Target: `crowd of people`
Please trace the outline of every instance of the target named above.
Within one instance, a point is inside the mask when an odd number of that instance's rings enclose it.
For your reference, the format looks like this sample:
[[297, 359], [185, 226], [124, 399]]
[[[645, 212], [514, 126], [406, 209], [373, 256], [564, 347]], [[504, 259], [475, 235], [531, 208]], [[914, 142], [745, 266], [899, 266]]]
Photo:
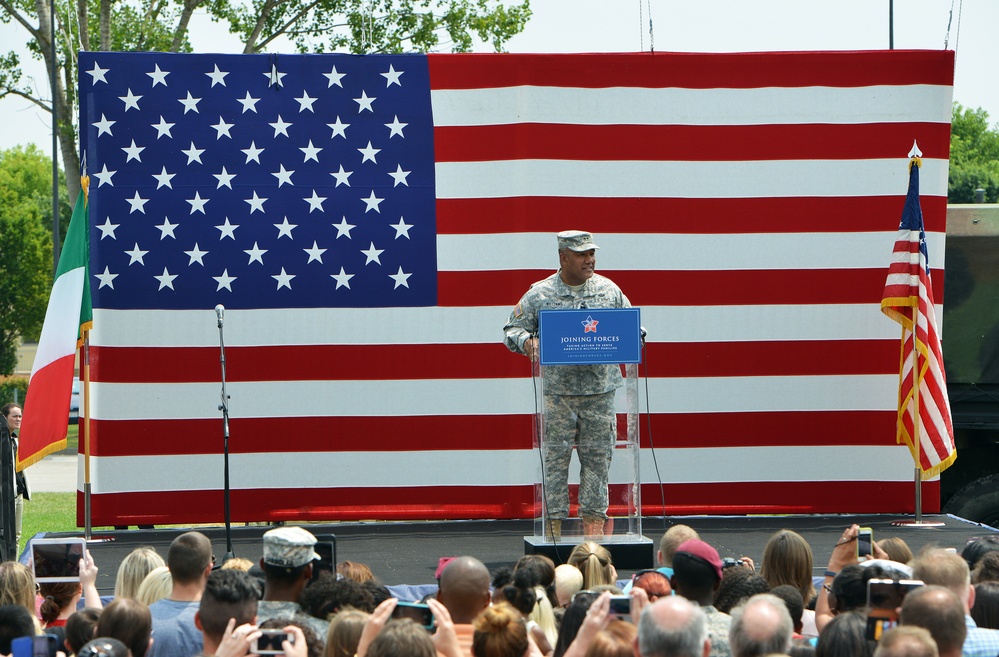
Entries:
[[[440, 561], [436, 590], [418, 602], [397, 600], [364, 563], [339, 562], [334, 572], [317, 572], [316, 538], [302, 527], [284, 526], [265, 532], [260, 562], [234, 558], [216, 566], [209, 538], [194, 530], [175, 537], [164, 558], [151, 548], [138, 548], [121, 561], [112, 598], [104, 604], [96, 589], [97, 567], [88, 553], [80, 566], [80, 581], [36, 585], [31, 570], [18, 562], [0, 562], [0, 655], [9, 655], [15, 638], [51, 634], [66, 657], [242, 657], [249, 654], [282, 654], [293, 657], [749, 657], [769, 655], [815, 655], [819, 657], [999, 657], [999, 534], [973, 539], [962, 550], [931, 548], [914, 555], [901, 539], [887, 539], [873, 546], [871, 558], [857, 558], [857, 525], [841, 533], [822, 577], [813, 577], [813, 552], [806, 540], [793, 531], [779, 531], [767, 542], [758, 569], [751, 558], [721, 560], [718, 551], [685, 525], [673, 525], [662, 537], [653, 567], [620, 580], [607, 548], [591, 541], [575, 545], [566, 563], [558, 566], [543, 555], [529, 555], [493, 572], [472, 555]], [[871, 597], [878, 584], [904, 598]]]

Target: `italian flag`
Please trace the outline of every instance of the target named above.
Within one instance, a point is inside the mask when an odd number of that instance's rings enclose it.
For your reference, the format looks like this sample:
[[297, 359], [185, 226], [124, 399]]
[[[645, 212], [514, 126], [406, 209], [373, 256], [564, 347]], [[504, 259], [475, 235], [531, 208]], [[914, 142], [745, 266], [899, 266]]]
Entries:
[[89, 231], [86, 200], [89, 181], [85, 178], [82, 191], [78, 196], [61, 255], [47, 309], [25, 401], [19, 441], [17, 471], [32, 465], [47, 455], [65, 448], [66, 444], [76, 351], [83, 343], [83, 333], [91, 328], [93, 315], [88, 270], [89, 248]]

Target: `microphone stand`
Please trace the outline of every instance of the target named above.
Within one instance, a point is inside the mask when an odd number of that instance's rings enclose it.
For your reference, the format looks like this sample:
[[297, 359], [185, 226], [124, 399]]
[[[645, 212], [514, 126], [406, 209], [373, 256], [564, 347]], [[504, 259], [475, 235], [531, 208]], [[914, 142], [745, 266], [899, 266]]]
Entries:
[[224, 516], [226, 539], [226, 552], [223, 557], [222, 563], [234, 557], [231, 532], [230, 491], [229, 464], [229, 439], [230, 435], [229, 426], [228, 396], [226, 390], [226, 365], [222, 314], [219, 312], [218, 323], [220, 342], [221, 386], [221, 402], [217, 408], [222, 411], [224, 438]]

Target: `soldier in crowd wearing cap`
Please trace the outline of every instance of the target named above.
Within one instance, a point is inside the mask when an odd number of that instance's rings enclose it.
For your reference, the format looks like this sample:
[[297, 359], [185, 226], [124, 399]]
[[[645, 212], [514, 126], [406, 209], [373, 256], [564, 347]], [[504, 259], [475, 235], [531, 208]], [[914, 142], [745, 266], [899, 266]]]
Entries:
[[[543, 444], [547, 517], [546, 536], [560, 538], [562, 521], [569, 517], [568, 473], [572, 450], [576, 446], [580, 465], [579, 510], [585, 536], [603, 536], [608, 506], [608, 474], [616, 434], [614, 408], [615, 390], [623, 384], [618, 365], [574, 365], [549, 367], [545, 374], [545, 394], [546, 432]], [[543, 280], [534, 283], [516, 306], [504, 328], [504, 343], [512, 351], [526, 355], [533, 361], [538, 357], [538, 311], [548, 309], [610, 308], [630, 307], [630, 303], [619, 287], [609, 279], [594, 273], [596, 245], [588, 232], [572, 230], [557, 233], [560, 270]]]
[[258, 604], [257, 614], [260, 624], [271, 618], [283, 618], [300, 615], [308, 618], [310, 625], [320, 637], [325, 637], [329, 626], [327, 622], [307, 615], [298, 602], [301, 593], [312, 577], [313, 562], [321, 558], [314, 550], [317, 539], [309, 532], [298, 526], [285, 526], [267, 531], [263, 537], [263, 557], [260, 564], [265, 574], [264, 598]]
[[711, 657], [731, 657], [729, 642], [729, 631], [732, 619], [729, 615], [722, 612], [713, 606], [714, 593], [718, 588], [722, 579], [723, 563], [716, 549], [704, 541], [697, 539], [691, 539], [679, 544], [673, 557], [673, 575], [670, 581], [674, 593], [698, 604], [706, 616], [711, 645], [710, 653]]

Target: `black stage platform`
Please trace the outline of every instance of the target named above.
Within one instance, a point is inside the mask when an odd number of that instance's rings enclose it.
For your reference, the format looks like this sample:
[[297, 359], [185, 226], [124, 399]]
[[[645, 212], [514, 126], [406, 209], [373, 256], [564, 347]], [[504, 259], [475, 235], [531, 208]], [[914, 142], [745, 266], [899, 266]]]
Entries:
[[[440, 556], [472, 555], [483, 561], [491, 570], [514, 562], [524, 554], [524, 538], [533, 532], [533, 521], [477, 521], [378, 522], [302, 525], [314, 534], [334, 534], [337, 538], [338, 559], [367, 563], [379, 579], [387, 585], [427, 585], [435, 583], [434, 574]], [[951, 516], [925, 515], [923, 520], [946, 522], [943, 528], [892, 527], [890, 522], [906, 516], [892, 515], [797, 515], [793, 516], [672, 516], [643, 519], [643, 534], [657, 544], [666, 528], [675, 524], [686, 524], [696, 529], [704, 540], [716, 547], [722, 557], [751, 556], [758, 564], [766, 543], [775, 530], [788, 529], [801, 533], [813, 548], [816, 575], [824, 570], [832, 549], [844, 528], [852, 524], [872, 527], [875, 540], [892, 536], [902, 537], [915, 552], [929, 544], [961, 550], [969, 538], [997, 531], [992, 528]], [[90, 549], [99, 568], [98, 587], [102, 594], [111, 595], [119, 562], [137, 546], [152, 546], [164, 557], [173, 538], [187, 529], [173, 527], [164, 529], [94, 532]], [[261, 557], [261, 536], [269, 527], [264, 526], [232, 527], [234, 555], [256, 561]], [[216, 556], [225, 554], [224, 527], [196, 527], [211, 538]], [[558, 549], [564, 561], [573, 545], [565, 544]], [[52, 538], [83, 534], [47, 534]], [[618, 574], [623, 578], [631, 574], [622, 568]]]

